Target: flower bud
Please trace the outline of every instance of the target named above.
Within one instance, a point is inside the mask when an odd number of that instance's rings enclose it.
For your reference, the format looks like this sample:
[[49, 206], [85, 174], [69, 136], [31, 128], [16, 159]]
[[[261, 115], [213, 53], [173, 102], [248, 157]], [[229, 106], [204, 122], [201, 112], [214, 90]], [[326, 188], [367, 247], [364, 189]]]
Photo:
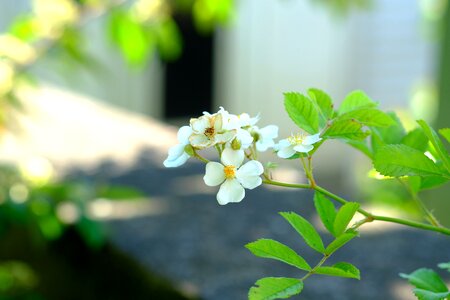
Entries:
[[231, 144], [231, 148], [234, 150], [240, 150], [241, 148], [241, 142], [235, 138], [235, 140], [234, 138]]
[[193, 147], [189, 144], [188, 144], [184, 147], [184, 151], [190, 156], [193, 156], [195, 152]]

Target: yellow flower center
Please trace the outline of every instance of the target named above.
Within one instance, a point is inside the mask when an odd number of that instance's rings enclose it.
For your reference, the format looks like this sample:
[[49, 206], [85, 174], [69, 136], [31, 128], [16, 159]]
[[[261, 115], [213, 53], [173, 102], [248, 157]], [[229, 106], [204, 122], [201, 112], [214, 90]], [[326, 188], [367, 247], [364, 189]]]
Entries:
[[227, 166], [224, 167], [224, 172], [225, 176], [227, 179], [231, 179], [235, 177], [236, 169], [236, 167], [231, 165]]
[[303, 134], [292, 134], [291, 136], [287, 138], [291, 145], [299, 145], [303, 143], [304, 138]]

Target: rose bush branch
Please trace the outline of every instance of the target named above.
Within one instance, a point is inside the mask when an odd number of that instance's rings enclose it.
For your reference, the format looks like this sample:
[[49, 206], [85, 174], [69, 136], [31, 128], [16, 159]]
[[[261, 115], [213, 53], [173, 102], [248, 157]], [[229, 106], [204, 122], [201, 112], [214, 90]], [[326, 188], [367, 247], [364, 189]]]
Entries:
[[[177, 167], [183, 164], [191, 157], [197, 158], [206, 164], [204, 181], [207, 186], [220, 186], [216, 198], [220, 205], [241, 202], [245, 197], [246, 189], [255, 189], [263, 183], [290, 188], [314, 189], [314, 205], [323, 225], [335, 239], [325, 246], [320, 235], [310, 222], [294, 212], [284, 212], [280, 213], [309, 247], [322, 254], [323, 258], [313, 269], [305, 259], [286, 245], [272, 239], [261, 239], [245, 246], [256, 256], [278, 260], [307, 272], [304, 276], [296, 278], [272, 277], [262, 278], [250, 289], [249, 296], [251, 300], [286, 298], [301, 292], [306, 279], [313, 274], [360, 279], [359, 270], [349, 262], [339, 262], [332, 265], [325, 265], [330, 255], [359, 235], [358, 229], [365, 224], [376, 221], [388, 222], [449, 235], [450, 229], [444, 228], [420, 200], [418, 193], [423, 190], [437, 187], [448, 182], [450, 175], [450, 158], [439, 135], [423, 121], [418, 121], [418, 127], [406, 133], [395, 113], [386, 113], [378, 109], [377, 104], [361, 91], [354, 91], [345, 98], [337, 110], [331, 99], [325, 92], [311, 88], [307, 94], [286, 93], [284, 103], [288, 115], [299, 128], [298, 132], [275, 143], [279, 129], [274, 125], [258, 128], [259, 116], [251, 117], [247, 114], [234, 115], [222, 108], [215, 114], [205, 112], [199, 118], [192, 118], [189, 125], [181, 127], [178, 133], [178, 144], [170, 148], [168, 157], [164, 162], [165, 167]], [[387, 180], [397, 179], [406, 188], [431, 225], [403, 219], [373, 214], [361, 208], [359, 203], [350, 202], [318, 185], [314, 177], [312, 159], [316, 151], [330, 139], [340, 140], [365, 154], [372, 161], [377, 177]], [[270, 171], [275, 165], [269, 162], [265, 168], [258, 160], [258, 152], [263, 152], [271, 148], [279, 158], [301, 163], [309, 184], [286, 183], [272, 180]], [[220, 162], [206, 160], [199, 152], [208, 148], [216, 149]], [[439, 131], [444, 139], [450, 140], [449, 128]], [[358, 211], [364, 218], [351, 224], [352, 219]], [[331, 199], [341, 204], [337, 209]]]

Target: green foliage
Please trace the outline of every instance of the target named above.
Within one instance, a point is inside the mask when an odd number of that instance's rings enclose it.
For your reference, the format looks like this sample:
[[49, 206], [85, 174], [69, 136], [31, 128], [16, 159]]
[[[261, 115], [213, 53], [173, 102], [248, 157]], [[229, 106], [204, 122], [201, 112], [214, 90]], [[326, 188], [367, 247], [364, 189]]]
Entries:
[[337, 117], [336, 121], [347, 120], [355, 120], [363, 125], [367, 126], [384, 127], [388, 127], [394, 124], [394, 122], [391, 117], [387, 114], [377, 109], [373, 108], [361, 108], [349, 111]]
[[328, 129], [324, 132], [323, 137], [325, 138], [332, 139], [355, 140], [362, 140], [366, 138], [370, 133], [369, 131], [363, 131], [362, 129], [363, 125], [359, 122], [353, 119], [349, 119], [345, 120], [338, 120], [333, 122]]
[[386, 145], [382, 147], [376, 152], [373, 163], [376, 170], [383, 175], [396, 177], [403, 176], [446, 176], [446, 174], [429, 158], [422, 152], [420, 151], [405, 145], [397, 144], [399, 145]]
[[348, 225], [359, 208], [359, 203], [349, 202], [348, 202], [341, 207], [336, 215], [335, 221], [334, 222], [333, 229], [335, 236], [339, 236], [344, 233]]
[[450, 128], [443, 128], [439, 130], [439, 132], [447, 141], [448, 142], [450, 143]]
[[334, 113], [332, 100], [329, 95], [324, 92], [321, 90], [313, 88], [312, 88], [308, 90], [308, 94], [311, 100], [313, 100], [316, 105], [319, 112], [319, 121], [320, 127], [324, 127], [326, 125], [327, 121], [332, 119], [333, 118], [335, 113]]
[[320, 236], [312, 225], [305, 219], [299, 215], [293, 212], [281, 212], [280, 215], [284, 217], [292, 226], [303, 238], [308, 245], [313, 249], [323, 254], [325, 250], [322, 240]]
[[293, 250], [287, 246], [277, 241], [269, 239], [260, 239], [256, 241], [248, 244], [247, 243], [246, 248], [250, 250], [254, 255], [259, 257], [275, 259], [303, 270], [309, 271], [311, 268], [307, 262]]
[[438, 158], [441, 160], [444, 166], [448, 173], [450, 173], [450, 157], [445, 148], [442, 142], [437, 134], [426, 122], [422, 120], [418, 120], [417, 122], [422, 128], [425, 134], [428, 138], [433, 146]]
[[307, 132], [311, 134], [316, 134], [319, 130], [319, 115], [315, 105], [312, 100], [305, 96], [299, 93], [284, 93], [285, 98], [284, 101], [285, 108], [289, 116], [295, 124]]
[[348, 94], [343, 101], [340, 106], [338, 110], [339, 115], [341, 115], [354, 110], [366, 108], [373, 108], [377, 106], [378, 104], [372, 100], [363, 92], [359, 90], [357, 90]]
[[327, 255], [331, 255], [332, 254], [347, 243], [358, 235], [356, 232], [347, 232], [340, 235], [334, 240], [329, 244], [325, 250], [325, 254]]
[[338, 263], [337, 263], [332, 266], [323, 266], [316, 268], [314, 272], [317, 274], [332, 276], [342, 277], [349, 278], [360, 279], [360, 271], [353, 265], [349, 263], [344, 262], [340, 262]]
[[425, 152], [428, 146], [428, 139], [421, 128], [417, 128], [409, 132], [402, 138], [401, 143], [405, 145], [420, 151]]
[[336, 211], [333, 203], [328, 199], [321, 193], [319, 192], [315, 192], [314, 197], [314, 202], [316, 210], [323, 224], [328, 231], [333, 235], [335, 235], [334, 232], [334, 224], [336, 217]]
[[410, 274], [401, 273], [400, 276], [408, 280], [412, 285], [416, 287], [413, 291], [419, 300], [442, 300], [446, 298], [450, 293], [447, 287], [442, 279], [436, 272], [431, 269], [423, 268], [417, 270]]
[[450, 262], [446, 262], [448, 263], [442, 263], [438, 264], [438, 267], [442, 269], [446, 269], [449, 273], [450, 271]]
[[276, 277], [267, 277], [258, 280], [255, 284], [255, 286], [251, 288], [248, 295], [250, 300], [262, 300], [283, 299], [288, 298], [301, 292], [303, 288], [303, 282], [298, 279], [294, 278]]

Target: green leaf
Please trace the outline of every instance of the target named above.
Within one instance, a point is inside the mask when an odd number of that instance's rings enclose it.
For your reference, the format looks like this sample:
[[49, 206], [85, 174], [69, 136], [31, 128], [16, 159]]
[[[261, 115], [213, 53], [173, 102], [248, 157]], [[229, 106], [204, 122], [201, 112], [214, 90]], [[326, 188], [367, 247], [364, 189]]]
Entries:
[[421, 179], [420, 190], [425, 190], [434, 188], [447, 183], [449, 180], [450, 179], [439, 176], [428, 176], [426, 177], [422, 177]]
[[405, 135], [405, 131], [401, 122], [397, 115], [393, 112], [389, 112], [387, 113], [395, 123], [388, 127], [372, 127], [371, 130], [372, 131], [371, 138], [371, 142], [373, 151], [376, 152], [378, 148], [387, 144], [400, 144], [402, 140]]
[[422, 289], [414, 289], [413, 291], [416, 296], [419, 300], [443, 300], [450, 295], [450, 292], [447, 292], [437, 293]]
[[368, 157], [372, 159], [373, 155], [372, 150], [370, 149], [366, 140], [346, 140], [345, 143], [360, 151], [366, 155]]
[[450, 262], [446, 262], [448, 263], [442, 263], [438, 264], [438, 267], [442, 269], [448, 269], [446, 270], [450, 272]]
[[382, 127], [386, 127], [394, 125], [394, 120], [386, 113], [374, 108], [361, 108], [359, 109], [353, 110], [343, 114], [338, 117], [337, 120], [349, 120], [353, 119], [361, 123], [366, 126]]
[[340, 262], [335, 264], [331, 267], [325, 266], [316, 268], [314, 272], [314, 273], [324, 275], [342, 277], [358, 279], [359, 281], [360, 277], [360, 271], [353, 265], [349, 263], [344, 262]]
[[330, 139], [358, 140], [361, 140], [367, 137], [370, 133], [370, 132], [362, 130], [362, 124], [354, 120], [350, 119], [351, 120], [346, 120], [334, 121], [328, 129], [324, 132], [323, 137]]
[[418, 120], [417, 122], [422, 128], [424, 132], [434, 147], [440, 160], [442, 161], [447, 171], [450, 172], [450, 157], [447, 151], [442, 142], [435, 131], [423, 120]]
[[291, 225], [303, 238], [308, 245], [315, 250], [323, 254], [325, 250], [322, 240], [320, 236], [312, 225], [305, 219], [299, 215], [293, 212], [281, 212], [280, 215], [284, 217]]
[[319, 119], [321, 127], [324, 127], [327, 121], [333, 118], [334, 115], [333, 104], [331, 99], [330, 96], [323, 91], [318, 89], [312, 88], [308, 90], [308, 94], [310, 98], [314, 101], [318, 108], [319, 114], [320, 119]]
[[267, 277], [258, 280], [255, 284], [250, 290], [248, 295], [250, 300], [262, 300], [283, 299], [288, 298], [301, 292], [303, 288], [303, 282], [298, 279], [294, 278], [276, 277]]
[[293, 250], [287, 246], [277, 241], [269, 239], [260, 239], [256, 241], [251, 243], [250, 243], [245, 246], [248, 249], [256, 256], [265, 258], [269, 258], [281, 261], [285, 263], [296, 267], [303, 270], [309, 271], [311, 268], [307, 262]]
[[412, 273], [408, 274], [401, 273], [400, 276], [403, 278], [408, 279], [409, 282], [417, 288], [426, 290], [438, 293], [447, 292], [448, 290], [445, 284], [441, 278], [436, 272], [431, 269], [424, 268], [420, 268]]
[[319, 115], [317, 110], [315, 106], [311, 100], [305, 96], [301, 94], [297, 93], [284, 93], [285, 98], [284, 102], [285, 108], [289, 116], [297, 126], [309, 133], [314, 134], [319, 131]]
[[156, 33], [158, 49], [161, 56], [164, 60], [172, 61], [176, 59], [181, 55], [182, 49], [182, 39], [181, 34], [178, 27], [176, 23], [173, 19], [169, 18], [161, 23], [156, 29]]
[[347, 243], [358, 235], [357, 234], [356, 232], [346, 232], [339, 236], [333, 241], [329, 244], [325, 250], [325, 254], [330, 255], [336, 251]]
[[441, 176], [443, 174], [433, 161], [430, 159], [423, 153], [415, 149], [405, 145], [397, 144], [399, 145], [386, 145], [380, 148], [375, 154], [373, 162], [375, 169], [381, 174], [387, 176], [399, 177], [400, 176]]
[[334, 235], [334, 223], [336, 216], [336, 211], [333, 203], [322, 194], [321, 193], [316, 191], [314, 195], [314, 202], [316, 210], [322, 222], [325, 227], [330, 233]]
[[341, 207], [338, 212], [335, 219], [333, 229], [334, 227], [334, 232], [336, 236], [339, 236], [344, 233], [348, 225], [355, 214], [359, 208], [359, 203], [352, 202], [348, 202]]
[[377, 103], [372, 100], [363, 92], [359, 90], [356, 90], [347, 95], [346, 97], [341, 104], [339, 108], [338, 112], [340, 115], [353, 110], [364, 108], [372, 108], [377, 106]]
[[450, 128], [443, 128], [439, 130], [439, 132], [447, 141], [448, 142], [450, 143]]
[[126, 12], [122, 10], [113, 10], [109, 22], [109, 32], [113, 42], [118, 46], [127, 62], [132, 66], [136, 66], [143, 67], [147, 61], [153, 46], [152, 40], [145, 29], [143, 25], [137, 22]]
[[428, 146], [428, 139], [421, 128], [417, 128], [407, 133], [407, 135], [403, 137], [402, 141], [401, 139], [401, 144], [403, 144], [418, 150], [422, 152], [425, 152]]

